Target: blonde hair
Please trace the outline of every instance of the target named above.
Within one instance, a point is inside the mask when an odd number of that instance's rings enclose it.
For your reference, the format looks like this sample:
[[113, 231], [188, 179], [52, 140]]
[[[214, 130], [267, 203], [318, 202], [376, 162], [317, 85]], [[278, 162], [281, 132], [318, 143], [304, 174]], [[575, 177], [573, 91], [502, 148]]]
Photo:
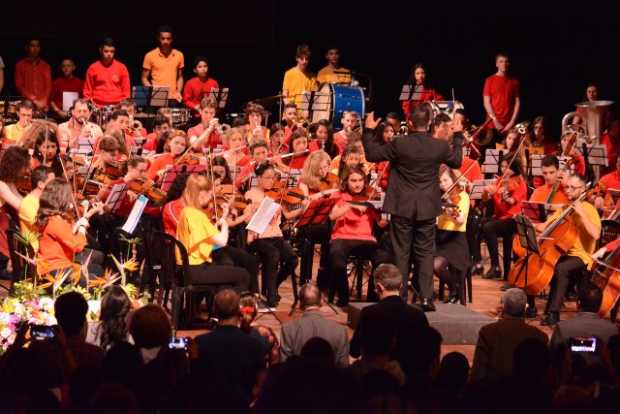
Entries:
[[325, 161], [329, 164], [331, 160], [330, 156], [326, 152], [321, 150], [322, 151], [316, 151], [310, 154], [306, 160], [304, 164], [300, 180], [310, 188], [313, 189], [319, 189], [321, 179], [320, 174], [320, 168], [321, 164]]
[[228, 144], [229, 147], [230, 145], [230, 140], [233, 136], [238, 134], [247, 146], [247, 142], [244, 138], [244, 135], [241, 129], [237, 127], [234, 127], [229, 129], [225, 132], [225, 139]]
[[183, 200], [186, 205], [194, 208], [201, 209], [202, 207], [199, 201], [199, 195], [201, 191], [211, 191], [213, 186], [211, 180], [204, 176], [196, 174], [193, 174], [188, 177], [185, 188], [182, 195]]

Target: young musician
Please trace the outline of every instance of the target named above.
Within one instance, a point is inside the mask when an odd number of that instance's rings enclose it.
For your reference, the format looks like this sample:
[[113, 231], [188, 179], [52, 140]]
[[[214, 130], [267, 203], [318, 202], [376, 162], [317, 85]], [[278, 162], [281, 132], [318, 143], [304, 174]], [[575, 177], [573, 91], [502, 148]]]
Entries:
[[[116, 138], [109, 136], [103, 136], [99, 145], [99, 151], [92, 159], [90, 170], [92, 171], [94, 177], [103, 175], [112, 180], [120, 178], [124, 174], [123, 165], [127, 158], [120, 152], [120, 146], [119, 142]], [[115, 171], [106, 173], [107, 169], [113, 170]]]
[[14, 76], [16, 89], [18, 93], [26, 99], [31, 101], [35, 105], [37, 109], [45, 113], [48, 109], [52, 83], [51, 74], [51, 69], [48, 63], [40, 57], [41, 47], [41, 43], [39, 39], [35, 38], [30, 38], [25, 45], [26, 57], [20, 60], [16, 63]]
[[191, 142], [201, 136], [206, 130], [210, 131], [207, 135], [206, 139], [204, 139], [201, 148], [205, 148], [214, 149], [222, 143], [221, 136], [217, 129], [219, 124], [218, 119], [215, 117], [217, 109], [217, 105], [212, 101], [208, 99], [203, 99], [200, 103], [199, 107], [200, 119], [200, 123], [188, 130], [187, 134]]
[[65, 120], [71, 115], [69, 111], [65, 112], [63, 109], [63, 94], [66, 92], [73, 93], [77, 93], [79, 98], [82, 96], [83, 88], [83, 80], [75, 76], [74, 74], [76, 67], [72, 59], [63, 59], [61, 63], [61, 70], [62, 76], [54, 79], [51, 89], [50, 106], [51, 110], [57, 119]]
[[548, 154], [555, 153], [557, 149], [557, 143], [554, 143], [552, 139], [547, 135], [548, 131], [546, 118], [542, 116], [538, 116], [533, 120], [531, 128], [531, 138], [529, 147], [531, 153], [544, 154]]
[[270, 128], [270, 146], [269, 150], [271, 154], [276, 155], [287, 153], [289, 147], [287, 143], [290, 137], [286, 137], [287, 128], [279, 123], [274, 123]]
[[601, 136], [600, 143], [606, 146], [609, 165], [606, 169], [607, 172], [613, 171], [615, 167], [620, 145], [620, 119], [612, 119], [609, 124], [607, 131]]
[[233, 176], [236, 179], [243, 167], [247, 166], [250, 162], [251, 158], [248, 154], [247, 143], [242, 132], [239, 128], [234, 127], [226, 131], [225, 140], [228, 148], [224, 154], [224, 156], [232, 172]]
[[[390, 171], [390, 165], [389, 161], [383, 161], [376, 164], [376, 171], [378, 182], [379, 187], [384, 190], [387, 189]], [[386, 143], [391, 142], [395, 135], [395, 131], [393, 125], [387, 122], [382, 122], [384, 123], [379, 124], [376, 130], [376, 135], [375, 139], [380, 138]]]
[[200, 56], [194, 60], [194, 68], [193, 70], [196, 76], [188, 81], [185, 85], [183, 92], [183, 101], [185, 105], [197, 113], [201, 112], [203, 99], [210, 97], [208, 95], [212, 89], [219, 89], [219, 86], [216, 80], [207, 75], [209, 68], [207, 58]]
[[342, 115], [342, 130], [341, 130], [334, 134], [334, 142], [338, 149], [341, 154], [349, 142], [349, 135], [356, 130], [359, 126], [359, 116], [356, 112], [350, 111], [344, 111]]
[[282, 93], [287, 104], [290, 102], [295, 103], [299, 107], [302, 101], [303, 92], [317, 90], [317, 84], [316, 79], [313, 74], [309, 71], [308, 67], [311, 53], [310, 49], [307, 45], [303, 44], [297, 47], [296, 54], [296, 66], [285, 72], [283, 82]]
[[350, 70], [341, 66], [340, 63], [340, 49], [333, 47], [328, 49], [325, 55], [327, 65], [318, 72], [317, 81], [322, 84], [322, 83], [351, 84], [352, 75]]
[[308, 141], [307, 136], [296, 132], [294, 132], [290, 140], [290, 147], [292, 153], [296, 154], [284, 160], [284, 164], [290, 169], [301, 170], [303, 167], [308, 156]]
[[263, 141], [258, 141], [250, 146], [250, 154], [251, 158], [248, 163], [241, 167], [238, 174], [236, 174], [235, 181], [235, 185], [239, 187], [246, 183], [249, 186], [253, 186], [254, 182], [250, 179], [255, 176], [255, 170], [257, 166], [267, 160], [269, 153], [269, 149], [268, 144]]
[[485, 80], [483, 91], [483, 99], [484, 105], [487, 115], [492, 121], [492, 125], [495, 131], [499, 133], [504, 133], [510, 130], [515, 125], [520, 109], [520, 89], [519, 82], [508, 74], [510, 64], [508, 56], [503, 53], [498, 53], [495, 60], [497, 71]]
[[[513, 217], [521, 212], [521, 202], [527, 198], [527, 187], [521, 172], [521, 163], [516, 159], [510, 164], [510, 159], [503, 159], [500, 165], [500, 171], [501, 175], [496, 184], [490, 185], [485, 188], [485, 193], [492, 198], [494, 209], [494, 217], [483, 225], [483, 234], [486, 241], [491, 261], [491, 269], [483, 277], [488, 279], [493, 278], [502, 279], [502, 271], [499, 266], [498, 237], [502, 237], [503, 253], [503, 278], [506, 279], [509, 273], [512, 259], [512, 244], [514, 235], [516, 231], [516, 223]], [[474, 257], [481, 257], [477, 253]]]
[[520, 163], [523, 168], [527, 165], [526, 161], [525, 152], [525, 142], [521, 146], [521, 141], [523, 138], [517, 130], [513, 128], [507, 132], [502, 144], [496, 144], [497, 149], [503, 150], [503, 158], [508, 160], [512, 160], [516, 153], [516, 158]]
[[21, 139], [26, 131], [32, 127], [32, 123], [34, 107], [33, 101], [27, 100], [22, 100], [17, 106], [18, 122], [4, 127], [2, 138], [9, 144], [17, 144]]
[[157, 155], [151, 159], [151, 163], [147, 175], [149, 179], [154, 180], [163, 175], [167, 169], [171, 168], [186, 151], [189, 145], [189, 141], [185, 133], [179, 130], [174, 130], [172, 134], [169, 135], [167, 140], [164, 145], [164, 153]]
[[402, 108], [406, 119], [408, 117], [412, 107], [430, 101], [443, 101], [444, 99], [437, 91], [429, 86], [425, 66], [419, 62], [412, 69], [408, 82], [412, 90], [411, 99], [402, 101]]
[[142, 72], [141, 81], [144, 86], [164, 87], [168, 88], [168, 99], [173, 101], [180, 102], [182, 101], [181, 91], [183, 90], [183, 78], [184, 58], [183, 53], [172, 47], [173, 37], [172, 29], [168, 26], [160, 26], [157, 31], [158, 47], [152, 50], [145, 55], [142, 67]]
[[556, 156], [551, 154], [552, 155], [546, 155], [542, 160], [541, 167], [544, 180], [544, 184], [535, 189], [529, 199], [530, 202], [547, 203], [558, 205], [562, 205], [568, 203], [568, 198], [559, 177], [559, 161]]
[[213, 224], [204, 209], [212, 199], [212, 184], [209, 179], [201, 175], [192, 174], [188, 177], [183, 196], [185, 206], [181, 212], [178, 223], [176, 237], [185, 247], [188, 253], [190, 278], [193, 283], [220, 285], [233, 285], [237, 291], [241, 292], [248, 289], [250, 281], [250, 276], [246, 270], [236, 266], [213, 264], [212, 252], [215, 246], [226, 246], [228, 241], [227, 207], [224, 208], [224, 213], [217, 223]]
[[361, 149], [359, 145], [348, 145], [342, 154], [334, 158], [330, 166], [330, 173], [335, 174], [342, 179], [343, 176], [348, 168], [356, 166], [361, 166], [363, 169], [363, 149]]
[[334, 143], [334, 135], [331, 123], [327, 120], [322, 120], [309, 126], [310, 140], [308, 147], [311, 153], [318, 150], [324, 151], [332, 158], [339, 154], [339, 149]]
[[285, 139], [284, 143], [288, 144], [291, 136], [296, 131], [299, 126], [298, 119], [298, 112], [296, 103], [289, 102], [284, 105], [283, 110], [283, 116], [282, 122], [284, 126]]
[[567, 156], [567, 159], [564, 159], [565, 167], [569, 170], [569, 174], [577, 174], [584, 176], [586, 172], [585, 158], [579, 151], [576, 144], [575, 132], [566, 132], [561, 139], [561, 150], [559, 154], [562, 158]]
[[256, 104], [249, 104], [245, 110], [248, 123], [246, 138], [246, 140], [250, 146], [257, 141], [263, 141], [269, 144], [269, 129], [263, 126], [262, 123], [264, 119], [265, 113], [263, 106]]
[[[294, 215], [281, 206], [263, 234], [257, 234], [251, 231], [248, 234], [247, 240], [251, 250], [257, 252], [262, 263], [263, 293], [267, 298], [267, 304], [269, 308], [276, 308], [278, 300], [277, 288], [290, 274], [293, 278], [298, 261], [290, 244], [284, 240], [282, 232], [280, 228], [282, 215], [288, 219]], [[258, 178], [257, 186], [246, 192], [245, 196], [251, 203], [248, 207], [252, 213], [256, 211], [266, 195], [266, 191], [273, 189], [275, 180], [275, 169], [270, 163], [262, 163], [256, 168], [255, 173]]]
[[436, 247], [433, 265], [435, 274], [447, 284], [450, 292], [447, 302], [452, 303], [457, 303], [459, 296], [460, 283], [470, 264], [469, 246], [466, 235], [467, 221], [470, 205], [470, 200], [467, 192], [462, 190], [456, 184], [456, 176], [450, 168], [443, 166], [440, 172], [440, 188], [443, 193], [442, 199], [447, 206], [443, 210], [437, 221]]
[[58, 135], [61, 153], [65, 154], [70, 150], [80, 149], [80, 138], [85, 138], [91, 147], [91, 152], [94, 152], [94, 148], [97, 142], [104, 133], [98, 125], [89, 121], [91, 114], [88, 101], [84, 99], [79, 99], [74, 102], [70, 112], [72, 117], [66, 122], [59, 124], [58, 129]]
[[99, 49], [100, 55], [100, 60], [90, 65], [87, 71], [85, 79], [83, 95], [87, 100], [92, 100], [97, 106], [116, 105], [121, 101], [130, 97], [130, 82], [129, 73], [125, 65], [115, 59], [116, 46], [112, 39], [106, 37], [101, 44]]
[[[585, 181], [580, 176], [572, 175], [568, 180], [568, 184], [565, 188], [569, 201], [573, 203], [574, 211], [568, 218], [577, 229], [578, 234], [573, 245], [569, 250], [566, 255], [562, 257], [556, 265], [547, 307], [548, 311], [547, 317], [542, 320], [541, 325], [555, 325], [560, 319], [559, 315], [571, 276], [579, 276], [583, 270], [590, 269], [593, 263], [592, 255], [595, 251], [596, 243], [600, 237], [601, 225], [600, 217], [594, 206], [586, 201], [576, 202], [586, 190]], [[536, 230], [542, 232], [563, 212], [559, 210], [545, 221], [547, 222], [536, 225]]]
[[32, 169], [41, 166], [49, 167], [56, 176], [63, 177], [63, 172], [60, 157], [59, 143], [58, 142], [55, 131], [46, 127], [45, 131], [41, 131], [38, 135], [34, 144], [34, 150], [31, 163]]
[[32, 191], [24, 197], [19, 207], [19, 218], [21, 234], [29, 243], [35, 253], [38, 251], [39, 244], [38, 233], [38, 229], [36, 225], [36, 220], [40, 202], [40, 198], [46, 185], [54, 179], [55, 175], [51, 168], [44, 166], [40, 166], [31, 170], [31, 177]]
[[330, 213], [329, 217], [333, 224], [330, 247], [330, 259], [332, 280], [330, 284], [334, 287], [338, 294], [337, 306], [343, 307], [348, 305], [349, 299], [349, 287], [346, 268], [348, 255], [355, 254], [374, 259], [374, 253], [377, 248], [377, 242], [373, 234], [373, 228], [379, 216], [376, 210], [365, 205], [354, 204], [356, 197], [366, 197], [366, 175], [360, 167], [352, 167], [345, 172], [342, 182], [340, 192], [333, 196], [339, 199]]
[[452, 123], [451, 117], [444, 113], [439, 113], [434, 117], [432, 127], [432, 134], [433, 138], [445, 140], [447, 141], [452, 135], [451, 127]]

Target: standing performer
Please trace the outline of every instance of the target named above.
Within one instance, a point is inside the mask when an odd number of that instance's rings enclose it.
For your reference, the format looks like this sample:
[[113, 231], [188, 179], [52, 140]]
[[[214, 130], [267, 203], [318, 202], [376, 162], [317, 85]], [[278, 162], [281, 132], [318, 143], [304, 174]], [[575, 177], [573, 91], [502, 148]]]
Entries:
[[462, 161], [462, 126], [458, 121], [452, 129], [459, 132], [453, 136], [453, 148], [445, 141], [433, 139], [428, 132], [431, 122], [431, 112], [427, 105], [413, 107], [409, 116], [408, 123], [412, 134], [396, 137], [387, 144], [376, 138], [374, 131], [380, 120], [375, 120], [372, 112], [366, 118], [363, 142], [367, 160], [373, 162], [390, 161], [391, 165], [390, 178], [384, 204], [384, 211], [391, 214], [390, 235], [396, 264], [403, 276], [403, 284], [401, 290], [401, 298], [407, 299], [407, 284], [410, 267], [410, 256], [413, 247], [416, 272], [419, 277], [419, 283], [422, 306], [425, 311], [434, 311], [432, 279], [433, 273], [433, 253], [436, 219], [441, 210], [440, 190], [438, 180], [440, 164], [444, 163], [453, 168], [459, 168]]
[[282, 89], [282, 93], [286, 103], [296, 103], [298, 107], [302, 100], [301, 95], [306, 91], [316, 90], [317, 85], [315, 76], [308, 70], [309, 61], [311, 53], [309, 46], [301, 44], [297, 47], [296, 56], [296, 66], [285, 72]]
[[83, 94], [84, 98], [91, 100], [98, 106], [112, 105], [116, 105], [121, 101], [130, 97], [130, 80], [129, 73], [126, 66], [115, 59], [116, 46], [112, 39], [106, 37], [101, 44], [99, 49], [100, 55], [100, 60], [90, 65], [86, 74]]
[[442, 101], [444, 98], [428, 85], [425, 67], [423, 64], [419, 63], [414, 66], [409, 79], [408, 82], [413, 92], [410, 100], [402, 101], [402, 108], [406, 119], [408, 117], [412, 107], [430, 101]]
[[484, 107], [488, 117], [492, 120], [496, 141], [498, 133], [504, 133], [508, 131], [515, 125], [520, 109], [520, 101], [519, 82], [508, 75], [509, 63], [508, 55], [499, 52], [496, 56], [496, 62], [497, 72], [486, 79], [484, 84], [483, 97]]
[[168, 99], [172, 101], [181, 102], [184, 79], [183, 78], [184, 58], [183, 53], [177, 50], [172, 47], [173, 37], [172, 29], [168, 26], [161, 26], [157, 32], [158, 47], [148, 52], [144, 57], [141, 80], [144, 86], [168, 87]]
[[327, 63], [328, 64], [318, 72], [317, 79], [319, 83], [325, 83], [350, 84], [352, 79], [352, 75], [350, 70], [341, 66], [340, 63], [340, 51], [337, 47], [333, 47], [328, 49], [325, 56]]

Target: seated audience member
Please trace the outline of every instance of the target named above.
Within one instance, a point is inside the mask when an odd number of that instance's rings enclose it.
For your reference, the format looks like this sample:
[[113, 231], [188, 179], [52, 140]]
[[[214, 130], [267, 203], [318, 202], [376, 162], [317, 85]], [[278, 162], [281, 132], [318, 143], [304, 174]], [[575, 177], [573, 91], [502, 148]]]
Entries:
[[525, 312], [527, 299], [524, 290], [512, 288], [505, 291], [502, 299], [503, 307], [502, 319], [481, 328], [475, 351], [471, 374], [472, 382], [487, 381], [495, 381], [511, 375], [513, 370], [513, 355], [516, 348], [523, 340], [530, 338], [536, 338], [544, 343], [548, 342], [547, 335], [538, 328], [525, 324]]
[[123, 288], [118, 285], [112, 285], [107, 289], [102, 297], [100, 310], [99, 321], [90, 325], [86, 341], [100, 347], [106, 351], [117, 343], [124, 342], [132, 342], [129, 332], [128, 325], [128, 315], [131, 309], [131, 301]]
[[78, 292], [73, 291], [61, 295], [57, 298], [54, 304], [54, 312], [59, 326], [66, 339], [66, 346], [69, 353], [75, 362], [76, 370], [97, 370], [101, 369], [104, 354], [101, 348], [86, 342], [87, 327], [86, 315], [88, 311], [88, 304], [84, 297]]
[[442, 357], [437, 378], [437, 385], [444, 391], [457, 394], [461, 394], [464, 390], [469, 377], [469, 363], [465, 355], [459, 352], [451, 352]]
[[196, 340], [198, 347], [198, 357], [197, 366], [200, 377], [212, 384], [224, 387], [236, 393], [239, 398], [249, 402], [252, 394], [252, 389], [257, 380], [257, 376], [265, 367], [265, 358], [267, 349], [261, 341], [245, 333], [239, 328], [240, 316], [240, 297], [234, 290], [224, 289], [216, 294], [214, 301], [214, 315], [219, 321], [218, 327], [212, 332], [198, 336]]
[[589, 337], [594, 336], [606, 343], [610, 337], [619, 333], [618, 328], [615, 324], [607, 320], [601, 318], [598, 314], [602, 300], [602, 292], [595, 284], [585, 281], [579, 286], [578, 297], [578, 312], [575, 317], [567, 320], [561, 321], [555, 326], [550, 342], [550, 346], [552, 350], [556, 350], [563, 345], [567, 345], [570, 337]]
[[408, 336], [415, 337], [422, 328], [428, 326], [428, 321], [424, 313], [416, 306], [410, 306], [403, 301], [400, 296], [400, 291], [402, 283], [402, 279], [401, 274], [397, 267], [392, 264], [380, 264], [374, 272], [375, 287], [380, 300], [377, 304], [363, 308], [360, 316], [359, 323], [353, 335], [350, 345], [350, 353], [352, 357], [357, 358], [361, 355], [361, 340], [364, 335], [364, 327], [366, 318], [371, 314], [376, 312], [381, 313], [386, 313], [390, 321], [395, 324], [396, 334], [396, 342], [394, 352], [395, 359], [400, 360], [400, 356], [409, 351], [402, 348], [401, 344]]
[[308, 283], [301, 288], [299, 293], [300, 303], [303, 314], [301, 318], [290, 321], [283, 325], [281, 335], [282, 340], [281, 347], [281, 356], [283, 361], [294, 355], [300, 355], [301, 350], [308, 340], [314, 337], [319, 337], [324, 339], [332, 346], [335, 356], [335, 361], [338, 366], [348, 366], [348, 361], [349, 347], [346, 329], [345, 327], [327, 319], [321, 315], [322, 296], [320, 291], [316, 285]]
[[276, 363], [280, 362], [280, 344], [277, 337], [274, 332], [270, 327], [254, 324], [259, 311], [259, 306], [257, 298], [253, 293], [241, 294], [240, 301], [240, 327], [244, 332], [257, 339], [263, 342], [269, 351], [267, 356], [267, 360], [270, 366]]

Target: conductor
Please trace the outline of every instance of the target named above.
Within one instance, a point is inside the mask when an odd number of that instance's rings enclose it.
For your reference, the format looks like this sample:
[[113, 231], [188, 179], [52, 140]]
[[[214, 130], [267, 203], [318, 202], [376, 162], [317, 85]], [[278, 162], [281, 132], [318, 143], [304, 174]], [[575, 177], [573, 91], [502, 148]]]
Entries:
[[432, 279], [433, 275], [433, 255], [435, 238], [436, 220], [441, 211], [441, 200], [439, 184], [439, 168], [442, 163], [452, 168], [460, 168], [462, 160], [462, 124], [458, 121], [453, 121], [452, 129], [454, 133], [451, 145], [448, 141], [433, 138], [429, 132], [431, 121], [431, 109], [427, 104], [412, 107], [409, 116], [408, 123], [410, 134], [397, 137], [388, 143], [376, 139], [374, 131], [381, 119], [374, 119], [374, 113], [369, 113], [366, 119], [363, 140], [366, 158], [370, 162], [389, 161], [391, 166], [389, 183], [384, 204], [384, 211], [391, 214], [390, 225], [390, 237], [396, 264], [403, 277], [401, 296], [406, 303], [408, 296], [408, 280], [411, 263], [410, 259], [413, 248], [414, 261], [420, 292], [421, 306], [425, 312], [434, 311]]

